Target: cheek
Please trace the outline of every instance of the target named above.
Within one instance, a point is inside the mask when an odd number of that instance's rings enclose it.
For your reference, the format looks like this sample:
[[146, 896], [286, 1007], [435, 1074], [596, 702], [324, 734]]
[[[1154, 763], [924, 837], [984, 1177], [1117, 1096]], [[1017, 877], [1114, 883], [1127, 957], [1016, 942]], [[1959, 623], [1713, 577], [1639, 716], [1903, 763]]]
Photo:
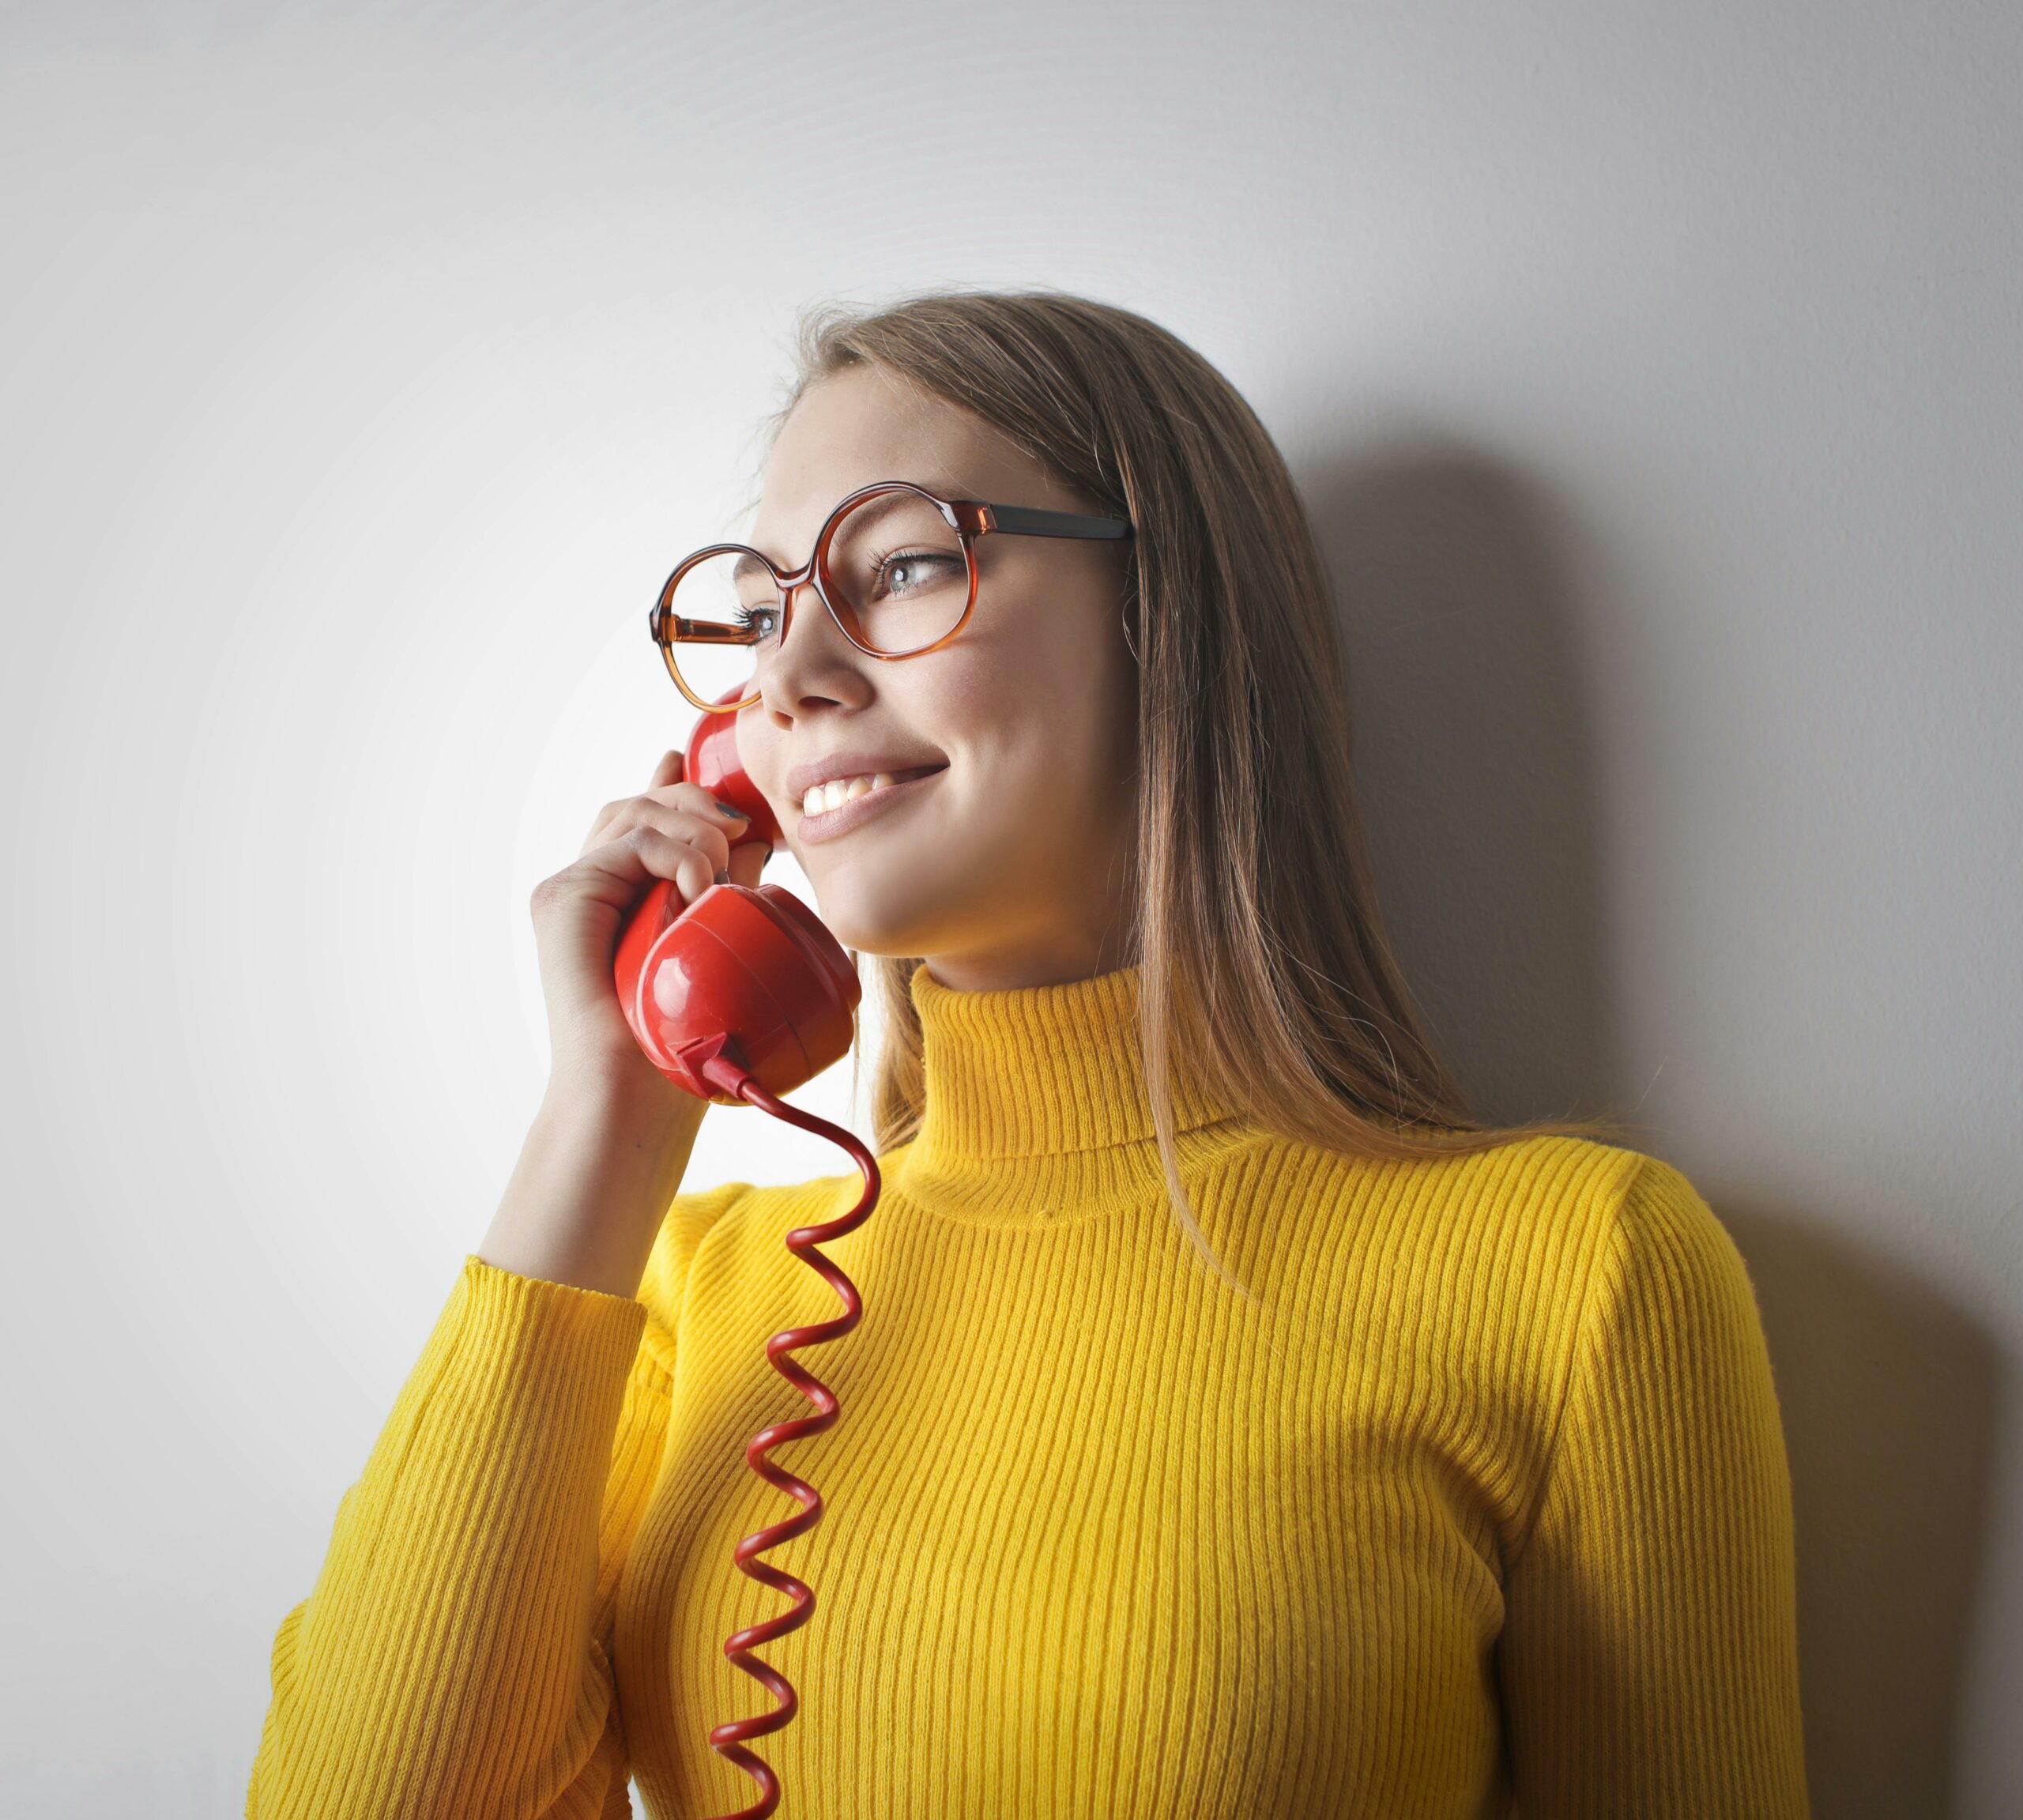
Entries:
[[751, 777], [778, 778], [785, 771], [785, 759], [775, 748], [781, 742], [765, 724], [758, 709], [753, 707], [740, 714], [736, 718], [734, 748], [738, 765]]
[[1019, 661], [969, 661], [950, 675], [938, 703], [951, 751], [965, 760], [968, 796], [1002, 810], [1042, 797], [1059, 801], [1087, 764], [1089, 729], [1095, 716], [1075, 679], [1036, 659], [1036, 654], [1023, 654]]
[[989, 725], [1000, 728], [1041, 722], [1080, 723], [1110, 716], [1118, 690], [1116, 654], [1098, 640], [1086, 603], [1068, 597], [1042, 596], [994, 622], [984, 622], [937, 656], [948, 661], [920, 681], [951, 726]]
[[1091, 666], [1085, 653], [1070, 662], [1056, 662], [1049, 652], [1028, 649], [1013, 659], [953, 665], [936, 693], [933, 712], [945, 748], [966, 760], [963, 797], [1001, 835], [1006, 820], [1048, 820], [1106, 812], [1114, 805], [1124, 771], [1135, 759], [1134, 707], [1128, 703], [1120, 725], [1116, 678]]
[[784, 788], [784, 777], [795, 755], [787, 733], [769, 725], [763, 709], [755, 708], [739, 717], [736, 744], [737, 762], [758, 787], [758, 779], [767, 780], [759, 793], [770, 804], [783, 831], [787, 830], [789, 845], [797, 805], [786, 801]]

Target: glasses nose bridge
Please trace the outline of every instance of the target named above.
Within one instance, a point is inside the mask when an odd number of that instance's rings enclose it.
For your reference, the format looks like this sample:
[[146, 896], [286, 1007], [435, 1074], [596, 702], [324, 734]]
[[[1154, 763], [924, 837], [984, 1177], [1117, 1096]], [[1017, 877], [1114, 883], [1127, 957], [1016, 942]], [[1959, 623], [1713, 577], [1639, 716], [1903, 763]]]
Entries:
[[789, 595], [798, 588], [816, 582], [817, 557], [812, 554], [808, 561], [797, 569], [785, 572], [773, 566], [776, 582], [782, 596]]
[[[802, 587], [812, 587], [823, 610], [840, 630], [843, 621], [831, 597], [823, 573], [825, 552], [842, 520], [861, 495], [851, 495], [834, 509], [817, 535], [808, 559], [799, 569], [785, 573], [767, 559], [763, 559], [773, 572], [787, 620], [791, 621], [794, 607], [793, 595]], [[789, 627], [782, 627], [782, 640]]]
[[834, 615], [820, 575], [820, 545], [819, 541], [816, 550], [801, 567], [790, 571], [783, 571], [769, 561], [782, 603], [783, 620], [778, 646], [782, 648], [796, 617], [796, 596], [803, 588], [812, 589], [816, 594], [819, 612], [834, 620]]

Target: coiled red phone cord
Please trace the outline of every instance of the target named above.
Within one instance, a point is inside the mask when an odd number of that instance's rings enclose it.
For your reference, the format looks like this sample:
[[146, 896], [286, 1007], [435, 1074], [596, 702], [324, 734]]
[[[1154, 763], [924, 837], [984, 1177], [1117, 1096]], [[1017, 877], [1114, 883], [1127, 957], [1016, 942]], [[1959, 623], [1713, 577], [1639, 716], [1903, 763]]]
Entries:
[[847, 1129], [784, 1102], [759, 1083], [729, 1053], [702, 1061], [699, 1070], [712, 1084], [787, 1122], [826, 1136], [847, 1151], [865, 1178], [865, 1190], [850, 1213], [825, 1224], [793, 1228], [784, 1242], [834, 1289], [846, 1312], [831, 1321], [778, 1332], [767, 1341], [767, 1355], [776, 1370], [806, 1396], [819, 1413], [765, 1427], [748, 1445], [745, 1460], [755, 1472], [802, 1503], [800, 1514], [745, 1536], [737, 1546], [734, 1558], [743, 1573], [795, 1599], [793, 1611], [733, 1633], [723, 1645], [727, 1658], [767, 1688], [782, 1703], [770, 1713], [718, 1725], [708, 1735], [711, 1747], [755, 1778], [761, 1794], [756, 1804], [715, 1820], [766, 1820], [778, 1807], [781, 1785], [771, 1767], [742, 1742], [782, 1729], [798, 1712], [798, 1694], [782, 1675], [750, 1653], [752, 1647], [789, 1633], [808, 1622], [815, 1605], [815, 1593], [804, 1581], [754, 1557], [813, 1528], [823, 1514], [823, 1499], [812, 1487], [763, 1457], [776, 1444], [826, 1431], [841, 1414], [838, 1400], [818, 1378], [785, 1356], [800, 1347], [836, 1340], [853, 1330], [861, 1317], [861, 1302], [856, 1288], [842, 1271], [815, 1248], [820, 1242], [840, 1238], [861, 1226], [877, 1204], [880, 1174], [870, 1151]]

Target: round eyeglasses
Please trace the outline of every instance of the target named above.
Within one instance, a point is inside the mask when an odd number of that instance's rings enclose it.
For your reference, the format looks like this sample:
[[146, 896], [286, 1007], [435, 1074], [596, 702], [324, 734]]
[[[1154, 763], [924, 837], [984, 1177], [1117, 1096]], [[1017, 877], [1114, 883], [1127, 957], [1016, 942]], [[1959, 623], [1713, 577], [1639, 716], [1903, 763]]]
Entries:
[[975, 540], [989, 533], [1109, 541], [1132, 535], [1128, 520], [944, 497], [911, 482], [890, 480], [862, 487], [842, 500], [823, 525], [808, 564], [787, 575], [759, 552], [739, 544], [713, 544], [688, 556], [669, 575], [650, 616], [649, 630], [680, 692], [704, 713], [733, 713], [759, 699], [756, 669], [762, 654], [784, 640], [790, 627], [795, 591], [811, 582], [838, 627], [856, 649], [883, 661], [920, 656], [948, 643], [964, 627], [975, 604], [978, 586]]

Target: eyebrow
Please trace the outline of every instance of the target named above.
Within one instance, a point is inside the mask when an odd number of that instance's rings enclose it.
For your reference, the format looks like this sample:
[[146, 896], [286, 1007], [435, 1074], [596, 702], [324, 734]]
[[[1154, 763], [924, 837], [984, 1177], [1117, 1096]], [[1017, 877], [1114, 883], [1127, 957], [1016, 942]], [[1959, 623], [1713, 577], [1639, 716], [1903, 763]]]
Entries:
[[[953, 499], [982, 499], [984, 494], [942, 473], [923, 478], [906, 473], [883, 476], [884, 479], [908, 480], [942, 498]], [[870, 503], [863, 509], [875, 517], [898, 508], [908, 496], [894, 496], [887, 501]], [[733, 579], [743, 580], [751, 567], [746, 559], [739, 558]], [[793, 566], [785, 560], [777, 559], [782, 571]], [[755, 540], [748, 540], [752, 548], [759, 548]], [[831, 503], [831, 511], [846, 493]], [[804, 560], [808, 552], [803, 550], [800, 556]]]
[[[906, 507], [921, 503], [917, 496], [901, 493], [877, 497], [862, 503], [853, 514], [853, 522], [872, 522]], [[953, 497], [971, 497], [969, 494], [951, 492], [950, 489], [926, 482], [915, 482], [932, 492]]]
[[741, 553], [736, 557], [733, 563], [732, 578], [733, 585], [741, 583], [749, 578], [762, 573], [765, 574], [768, 584], [771, 583], [773, 578], [752, 556], [748, 553]]

